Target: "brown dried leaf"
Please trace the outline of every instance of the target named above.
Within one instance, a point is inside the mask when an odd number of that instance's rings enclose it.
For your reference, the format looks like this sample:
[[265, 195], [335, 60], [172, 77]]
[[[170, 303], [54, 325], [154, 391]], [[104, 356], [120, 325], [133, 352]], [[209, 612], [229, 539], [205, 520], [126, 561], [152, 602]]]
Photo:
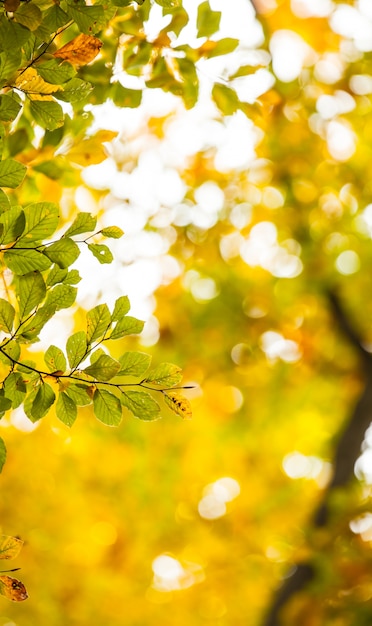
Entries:
[[18, 8], [20, 4], [20, 0], [5, 0], [4, 5], [5, 10], [8, 12], [15, 12]]
[[97, 38], [93, 36], [82, 33], [76, 37], [54, 53], [53, 56], [67, 61], [76, 66], [86, 65], [96, 57], [102, 46], [102, 42]]

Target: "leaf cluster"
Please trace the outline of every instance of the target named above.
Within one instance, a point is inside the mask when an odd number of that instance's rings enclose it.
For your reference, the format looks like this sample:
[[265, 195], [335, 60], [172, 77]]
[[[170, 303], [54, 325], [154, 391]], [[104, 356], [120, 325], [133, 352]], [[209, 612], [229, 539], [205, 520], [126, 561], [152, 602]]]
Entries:
[[[128, 296], [119, 296], [111, 313], [106, 304], [97, 305], [86, 313], [86, 327], [84, 331], [77, 331], [68, 338], [64, 351], [54, 345], [49, 346], [44, 355], [46, 369], [42, 370], [24, 356], [25, 346], [38, 340], [42, 330], [58, 311], [73, 306], [77, 293], [77, 285], [80, 280], [79, 271], [70, 268], [80, 254], [80, 246], [85, 245], [100, 263], [111, 263], [112, 253], [105, 244], [94, 242], [97, 237], [119, 238], [124, 233], [117, 227], [109, 227], [93, 233], [97, 219], [88, 213], [79, 212], [73, 222], [59, 238], [51, 239], [58, 227], [59, 207], [52, 203], [34, 203], [23, 208], [16, 206], [7, 208], [0, 216], [0, 248], [3, 271], [10, 270], [12, 278], [8, 288], [9, 298], [0, 298], [0, 326], [3, 336], [0, 346], [0, 359], [3, 371], [0, 393], [0, 416], [22, 404], [29, 419], [34, 422], [45, 416], [54, 404], [57, 417], [70, 427], [76, 419], [78, 407], [92, 404], [96, 417], [107, 425], [115, 426], [121, 422], [123, 407], [140, 419], [153, 420], [160, 416], [160, 407], [153, 397], [154, 392], [161, 393], [169, 407], [184, 417], [189, 417], [190, 411], [187, 401], [170, 390], [182, 380], [179, 368], [168, 363], [149, 371], [150, 357], [140, 352], [124, 352], [118, 360], [111, 357], [106, 346], [111, 342], [142, 331], [143, 322], [129, 315], [130, 305]], [[122, 381], [129, 376], [132, 382]]]

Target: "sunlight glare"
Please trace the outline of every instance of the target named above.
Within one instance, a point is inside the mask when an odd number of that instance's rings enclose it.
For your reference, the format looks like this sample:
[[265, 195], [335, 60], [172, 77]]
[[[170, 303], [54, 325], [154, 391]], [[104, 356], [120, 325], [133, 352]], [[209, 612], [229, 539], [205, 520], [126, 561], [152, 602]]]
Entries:
[[284, 338], [282, 334], [275, 331], [266, 331], [261, 335], [260, 342], [260, 346], [269, 361], [275, 362], [279, 359], [287, 363], [294, 363], [300, 360], [302, 356], [302, 352], [297, 342]]
[[203, 496], [199, 502], [198, 507], [199, 514], [202, 518], [210, 520], [217, 519], [225, 515], [227, 511], [226, 503], [232, 501], [240, 495], [240, 486], [237, 480], [230, 477], [223, 477], [206, 486], [203, 491]]
[[270, 42], [270, 50], [272, 54], [273, 62], [273, 70], [278, 79], [284, 82], [290, 82], [298, 78], [303, 68], [308, 65], [315, 63], [316, 59], [315, 53], [300, 35], [291, 30], [282, 29], [284, 30], [277, 30], [272, 36]]
[[296, 451], [297, 452], [292, 452], [286, 455], [283, 460], [282, 465], [284, 471], [290, 478], [295, 479], [305, 478], [308, 479], [316, 479], [321, 473], [323, 471], [324, 463], [320, 458], [313, 456], [307, 456]]
[[169, 592], [188, 588], [195, 584], [204, 580], [204, 572], [200, 565], [193, 563], [185, 563], [183, 566], [179, 560], [166, 554], [161, 554], [154, 559], [152, 564], [153, 578], [152, 587], [158, 591], [165, 592]]
[[277, 231], [276, 227], [272, 222], [264, 221], [257, 224], [252, 228], [249, 235], [241, 245], [240, 254], [245, 263], [253, 267], [260, 266], [268, 271], [275, 276], [285, 278], [292, 278], [298, 276], [302, 271], [302, 263], [298, 256], [300, 249], [294, 250], [292, 244], [289, 244], [290, 251], [283, 246], [280, 246], [277, 241]]
[[299, 17], [305, 19], [309, 17], [327, 17], [332, 11], [334, 7], [334, 3], [330, 0], [291, 0], [291, 9], [294, 14]]
[[356, 137], [354, 132], [345, 120], [332, 120], [327, 127], [327, 138], [326, 136], [328, 150], [333, 158], [339, 161], [347, 161], [352, 157], [356, 149]]
[[335, 262], [336, 269], [343, 275], [350, 275], [356, 273], [360, 268], [360, 262], [359, 255], [355, 251], [351, 250], [346, 250], [341, 253], [337, 258]]

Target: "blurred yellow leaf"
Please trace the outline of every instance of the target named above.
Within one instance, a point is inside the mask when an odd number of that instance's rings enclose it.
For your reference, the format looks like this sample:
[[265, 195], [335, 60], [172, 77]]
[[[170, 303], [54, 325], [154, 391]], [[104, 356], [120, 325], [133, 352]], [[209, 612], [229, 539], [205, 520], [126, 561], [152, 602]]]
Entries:
[[103, 130], [97, 132], [94, 136], [80, 142], [68, 151], [66, 155], [70, 161], [79, 165], [84, 166], [101, 163], [105, 159], [107, 158], [107, 153], [102, 143], [110, 141], [117, 136], [117, 132]]
[[100, 50], [102, 43], [99, 39], [93, 36], [82, 33], [76, 37], [54, 53], [54, 57], [68, 61], [73, 65], [85, 65], [91, 62], [96, 57]]

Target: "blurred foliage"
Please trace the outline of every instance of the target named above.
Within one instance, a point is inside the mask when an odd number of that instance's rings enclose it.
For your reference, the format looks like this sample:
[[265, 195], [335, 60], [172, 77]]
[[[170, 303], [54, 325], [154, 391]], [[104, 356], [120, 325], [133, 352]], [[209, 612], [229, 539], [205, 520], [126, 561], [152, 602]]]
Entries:
[[[125, 421], [119, 429], [108, 429], [93, 421], [89, 407], [81, 408], [80, 418], [70, 431], [52, 415], [30, 431], [20, 416], [1, 420], [10, 454], [2, 476], [1, 521], [4, 534], [19, 534], [25, 542], [19, 562], [30, 599], [20, 605], [5, 604], [0, 611], [0, 626], [71, 625], [145, 626], [152, 623], [233, 626], [259, 625], [278, 588], [299, 562], [311, 562], [317, 571], [308, 588], [292, 596], [282, 611], [282, 625], [362, 626], [372, 619], [370, 469], [359, 458], [355, 480], [332, 493], [330, 517], [326, 526], [314, 529], [310, 519], [325, 493], [339, 436], [364, 386], [364, 377], [356, 352], [339, 329], [329, 304], [328, 291], [338, 292], [346, 316], [369, 348], [371, 341], [371, 186], [370, 182], [371, 14], [365, 2], [317, 3], [318, 15], [311, 2], [255, 0], [251, 20], [261, 34], [250, 48], [232, 37], [217, 34], [222, 21], [217, 4], [202, 2], [194, 17], [197, 40], [192, 46], [181, 38], [192, 12], [188, 3], [174, 0], [137, 4], [120, 0], [105, 5], [111, 24], [93, 30], [103, 47], [93, 61], [79, 66], [69, 95], [80, 93], [57, 128], [40, 130], [40, 120], [22, 100], [23, 116], [6, 125], [8, 157], [28, 165], [25, 182], [10, 193], [15, 204], [46, 200], [61, 203], [63, 220], [73, 219], [84, 180], [90, 180], [89, 198], [103, 217], [117, 206], [138, 216], [142, 208], [121, 185], [100, 184], [96, 167], [114, 162], [115, 175], [134, 176], [141, 171], [141, 157], [155, 146], [160, 162], [164, 146], [174, 146], [166, 167], [176, 172], [183, 185], [183, 199], [172, 202], [163, 199], [143, 212], [144, 232], [160, 234], [169, 259], [177, 260], [178, 273], [157, 288], [155, 316], [159, 325], [159, 342], [151, 347], [154, 361], [178, 362], [185, 370], [185, 380], [198, 385], [190, 394], [194, 415], [193, 421], [177, 421], [168, 414], [159, 422]], [[55, 38], [45, 53], [52, 56], [84, 31], [73, 7], [67, 2], [60, 6], [75, 22]], [[143, 111], [143, 121], [112, 139], [112, 102], [130, 116], [129, 108]], [[146, 97], [160, 87], [173, 101], [172, 110], [156, 115], [146, 109]], [[186, 149], [171, 136], [178, 123], [185, 141], [197, 128], [196, 150]], [[148, 36], [147, 21], [158, 10], [168, 19], [153, 37]], [[92, 126], [94, 115], [109, 102], [101, 129]], [[239, 137], [222, 160], [222, 137]], [[198, 127], [192, 114], [204, 104], [208, 108]], [[44, 94], [60, 108], [63, 91]], [[125, 349], [147, 349], [131, 337]], [[295, 71], [288, 58], [281, 61], [283, 46], [290, 49]], [[83, 311], [76, 310], [73, 319], [79, 329]], [[55, 8], [35, 2], [41, 13]], [[363, 456], [367, 461], [370, 441], [367, 436]], [[213, 129], [212, 138], [202, 134], [207, 126]], [[136, 250], [136, 258], [146, 257], [146, 250]]]

